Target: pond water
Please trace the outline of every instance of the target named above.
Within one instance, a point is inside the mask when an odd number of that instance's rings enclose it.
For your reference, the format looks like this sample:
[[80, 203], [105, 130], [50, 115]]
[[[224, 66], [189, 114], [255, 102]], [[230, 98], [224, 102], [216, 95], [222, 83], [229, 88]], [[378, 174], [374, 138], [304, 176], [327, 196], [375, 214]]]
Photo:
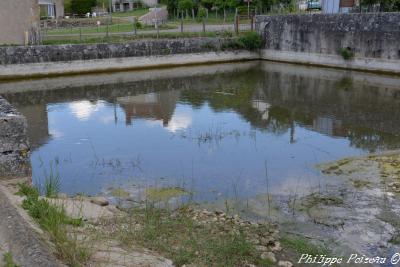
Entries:
[[212, 201], [222, 198], [248, 198], [268, 191], [272, 194], [289, 194], [294, 191], [301, 192], [326, 182], [315, 167], [318, 163], [400, 147], [400, 83], [396, 78], [336, 70], [313, 68], [267, 62], [240, 63], [133, 72], [14, 82], [0, 84], [0, 93], [28, 118], [32, 154], [33, 182], [40, 185], [51, 172], [59, 174], [62, 191], [72, 195], [78, 193], [93, 195], [105, 192], [110, 188], [137, 186], [179, 186], [194, 192], [194, 198], [199, 201]]

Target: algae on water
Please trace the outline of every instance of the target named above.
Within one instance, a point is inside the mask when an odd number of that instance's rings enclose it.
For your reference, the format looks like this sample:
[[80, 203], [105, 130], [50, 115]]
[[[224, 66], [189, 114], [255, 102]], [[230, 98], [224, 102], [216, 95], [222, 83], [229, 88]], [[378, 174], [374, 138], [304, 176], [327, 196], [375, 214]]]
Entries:
[[156, 201], [167, 201], [173, 198], [185, 195], [188, 195], [188, 192], [183, 189], [179, 187], [166, 187], [164, 188], [148, 188], [146, 191], [146, 195], [148, 199]]

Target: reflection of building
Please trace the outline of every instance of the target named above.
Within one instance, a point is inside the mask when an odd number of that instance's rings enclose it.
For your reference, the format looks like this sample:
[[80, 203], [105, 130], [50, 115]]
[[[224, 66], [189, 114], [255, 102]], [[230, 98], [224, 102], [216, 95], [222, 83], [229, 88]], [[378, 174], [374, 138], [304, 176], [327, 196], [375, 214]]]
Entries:
[[20, 105], [22, 106], [16, 105], [17, 110], [26, 117], [28, 125], [28, 131], [27, 129], [28, 139], [30, 143], [31, 151], [39, 147], [47, 142], [50, 136], [48, 126], [48, 120], [46, 104], [37, 104], [35, 105], [26, 105], [28, 106]]
[[163, 121], [163, 126], [168, 126], [168, 122], [170, 121], [172, 116], [175, 109], [176, 104], [179, 98], [179, 91], [163, 91], [159, 93], [154, 93], [144, 94], [133, 96], [121, 97], [117, 98], [117, 101], [121, 107], [125, 111], [126, 119], [126, 124], [131, 126], [133, 118], [149, 118]]
[[253, 100], [252, 103], [252, 107], [259, 111], [261, 115], [261, 119], [264, 120], [268, 120], [269, 116], [269, 112], [270, 104], [262, 100]]
[[0, 44], [23, 44], [34, 43], [37, 38], [38, 31], [39, 15], [39, 11], [38, 0], [0, 0]]
[[326, 135], [333, 136], [340, 136], [345, 137], [347, 132], [345, 128], [342, 125], [342, 124], [341, 120], [337, 120], [332, 118], [322, 117], [315, 117], [313, 121], [313, 129], [318, 132]]
[[355, 4], [355, 0], [322, 0], [322, 12], [325, 13], [346, 13], [350, 12], [353, 7], [354, 9]]

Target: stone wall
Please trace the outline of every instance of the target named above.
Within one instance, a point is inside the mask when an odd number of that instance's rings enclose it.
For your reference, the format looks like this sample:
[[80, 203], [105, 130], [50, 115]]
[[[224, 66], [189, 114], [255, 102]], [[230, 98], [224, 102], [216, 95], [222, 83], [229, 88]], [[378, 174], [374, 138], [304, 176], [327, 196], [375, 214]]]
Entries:
[[22, 115], [3, 98], [0, 96], [0, 178], [11, 177], [29, 176], [31, 171], [29, 157], [29, 146], [27, 138], [27, 123], [25, 117]]
[[186, 38], [188, 39], [152, 40], [146, 40], [120, 44], [64, 45], [42, 46], [18, 46], [0, 47], [0, 65], [21, 64], [70, 61], [85, 60], [138, 57], [149, 56], [168, 55], [217, 51], [221, 50], [221, 47], [228, 39], [210, 38]]
[[[256, 20], [257, 28], [265, 42], [263, 58], [267, 59], [305, 63], [328, 65], [339, 67], [400, 72], [400, 13], [369, 13], [365, 14], [318, 14], [290, 15], [258, 16]], [[344, 49], [351, 51], [353, 58], [345, 60], [342, 54]], [[334, 57], [324, 57], [330, 54]]]
[[37, 30], [39, 20], [39, 9], [38, 0], [0, 0], [0, 44], [24, 44], [26, 40], [26, 32], [30, 33], [30, 40], [36, 40]]
[[343, 48], [349, 48], [353, 51], [355, 56], [362, 57], [380, 58], [389, 59], [400, 59], [400, 13], [375, 13], [373, 14], [338, 14], [326, 15], [322, 14], [300, 15], [262, 16], [257, 17], [257, 22], [260, 23], [260, 30], [263, 35], [265, 42], [265, 48], [279, 50], [299, 52], [305, 52], [329, 54], [337, 54]]

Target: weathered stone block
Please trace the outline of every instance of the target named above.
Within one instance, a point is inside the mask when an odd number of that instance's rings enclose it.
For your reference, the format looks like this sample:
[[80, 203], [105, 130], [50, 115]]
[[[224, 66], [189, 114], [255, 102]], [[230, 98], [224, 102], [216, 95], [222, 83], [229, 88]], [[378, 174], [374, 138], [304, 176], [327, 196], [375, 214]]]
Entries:
[[222, 50], [221, 49], [223, 43], [230, 40], [226, 38], [184, 38], [180, 39], [172, 39], [150, 40], [133, 41], [128, 43], [100, 44], [49, 45], [45, 46], [20, 46], [0, 47], [0, 65], [21, 64], [52, 62], [60, 62], [82, 60], [89, 60], [115, 58], [121, 58], [147, 56], [166, 55], [192, 53], [198, 53]]
[[343, 48], [351, 50], [355, 57], [370, 58], [375, 58], [389, 60], [400, 60], [400, 13], [351, 13], [349, 14], [318, 14], [257, 16], [256, 23], [259, 31], [263, 36], [265, 43], [265, 49], [309, 53], [329, 54], [338, 55]]
[[29, 146], [27, 138], [27, 125], [26, 118], [7, 102], [4, 98], [0, 97], [0, 177], [14, 177], [30, 175], [31, 171], [29, 157]]

